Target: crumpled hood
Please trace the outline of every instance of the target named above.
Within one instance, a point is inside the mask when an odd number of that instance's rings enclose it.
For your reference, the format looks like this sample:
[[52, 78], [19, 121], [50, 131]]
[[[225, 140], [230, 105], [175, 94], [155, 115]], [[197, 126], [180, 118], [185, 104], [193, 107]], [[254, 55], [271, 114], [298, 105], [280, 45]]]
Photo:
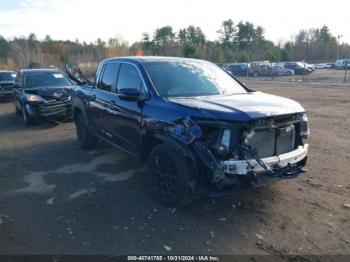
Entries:
[[31, 88], [25, 89], [25, 93], [34, 94], [36, 94], [42, 97], [51, 98], [56, 98], [56, 99], [60, 98], [64, 98], [69, 96], [70, 94], [71, 96], [72, 87], [70, 86], [61, 86], [57, 87], [45, 87]]
[[168, 98], [169, 101], [188, 107], [198, 109], [204, 116], [216, 119], [239, 121], [247, 121], [253, 119], [273, 116], [284, 115], [303, 112], [306, 110], [297, 102], [293, 100], [260, 92], [250, 92], [250, 93], [225, 96], [192, 97], [188, 98]]

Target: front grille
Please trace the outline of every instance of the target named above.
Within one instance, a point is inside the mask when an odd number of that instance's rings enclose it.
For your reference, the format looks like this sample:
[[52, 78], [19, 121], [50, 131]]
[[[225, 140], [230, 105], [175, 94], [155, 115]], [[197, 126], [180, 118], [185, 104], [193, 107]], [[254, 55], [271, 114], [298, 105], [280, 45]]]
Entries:
[[286, 153], [294, 150], [295, 146], [295, 127], [293, 124], [284, 127], [274, 128], [272, 129], [256, 130], [254, 134], [249, 138], [247, 138], [247, 144], [251, 147], [257, 151], [258, 155], [262, 158], [269, 157]]
[[69, 97], [68, 98], [56, 99], [49, 99], [49, 100], [46, 98], [47, 103], [43, 103], [39, 104], [39, 114], [43, 115], [44, 116], [54, 115], [65, 114], [69, 114], [71, 110], [71, 101]]
[[0, 87], [0, 91], [11, 91], [13, 87], [13, 85], [11, 84], [1, 84]]
[[47, 97], [43, 97], [46, 101], [48, 103], [54, 105], [54, 104], [58, 104], [70, 101], [70, 97], [59, 98]]

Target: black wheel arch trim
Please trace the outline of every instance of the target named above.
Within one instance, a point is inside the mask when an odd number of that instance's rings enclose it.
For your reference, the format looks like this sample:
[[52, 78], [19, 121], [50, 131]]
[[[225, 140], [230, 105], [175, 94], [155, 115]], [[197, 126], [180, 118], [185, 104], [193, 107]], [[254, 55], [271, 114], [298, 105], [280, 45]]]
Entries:
[[75, 120], [77, 110], [81, 112], [83, 114], [85, 121], [87, 125], [88, 126], [89, 126], [89, 122], [88, 117], [86, 112], [86, 108], [82, 101], [78, 99], [75, 99], [72, 103], [72, 115], [74, 122]]
[[155, 133], [148, 134], [146, 138], [143, 141], [143, 146], [147, 144], [147, 143], [150, 139], [155, 138], [160, 141], [169, 145], [170, 146], [183, 156], [185, 157], [189, 157], [191, 160], [195, 160], [196, 158], [194, 153], [188, 146], [183, 143], [178, 139], [174, 138], [173, 136], [168, 133], [164, 132], [153, 132]]

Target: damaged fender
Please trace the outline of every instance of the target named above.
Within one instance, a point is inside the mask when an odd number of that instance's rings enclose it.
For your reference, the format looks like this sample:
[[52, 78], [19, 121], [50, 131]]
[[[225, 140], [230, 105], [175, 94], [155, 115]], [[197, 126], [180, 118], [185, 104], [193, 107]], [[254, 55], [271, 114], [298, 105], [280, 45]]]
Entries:
[[202, 142], [198, 139], [202, 136], [202, 131], [195, 121], [189, 117], [182, 120], [181, 124], [179, 123], [175, 125], [169, 126], [165, 128], [166, 133], [161, 133], [155, 134], [155, 137], [171, 145], [172, 147], [183, 155], [189, 157], [194, 165], [194, 169], [197, 174], [199, 171], [199, 163], [203, 165], [212, 171], [213, 176], [212, 177], [211, 182], [216, 184], [219, 183], [225, 179], [225, 172], [224, 168], [221, 163], [217, 161], [215, 157], [208, 147]]

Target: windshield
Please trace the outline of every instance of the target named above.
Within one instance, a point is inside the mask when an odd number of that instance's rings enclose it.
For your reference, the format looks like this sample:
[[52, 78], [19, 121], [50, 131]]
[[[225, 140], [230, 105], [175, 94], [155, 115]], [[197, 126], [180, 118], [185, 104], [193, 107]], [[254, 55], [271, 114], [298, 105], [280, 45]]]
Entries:
[[61, 86], [69, 86], [73, 84], [70, 81], [67, 76], [66, 77], [63, 73], [57, 72], [33, 72], [27, 74], [25, 79], [26, 83], [26, 88], [46, 87]]
[[156, 89], [160, 96], [169, 97], [185, 97], [198, 96], [221, 95], [226, 95], [242, 93], [248, 93], [242, 86], [223, 70], [215, 65], [208, 62], [180, 61], [182, 62], [151, 62], [144, 64], [152, 81]]
[[5, 73], [0, 73], [0, 81], [13, 81], [15, 80], [16, 74], [15, 73], [7, 72]]

